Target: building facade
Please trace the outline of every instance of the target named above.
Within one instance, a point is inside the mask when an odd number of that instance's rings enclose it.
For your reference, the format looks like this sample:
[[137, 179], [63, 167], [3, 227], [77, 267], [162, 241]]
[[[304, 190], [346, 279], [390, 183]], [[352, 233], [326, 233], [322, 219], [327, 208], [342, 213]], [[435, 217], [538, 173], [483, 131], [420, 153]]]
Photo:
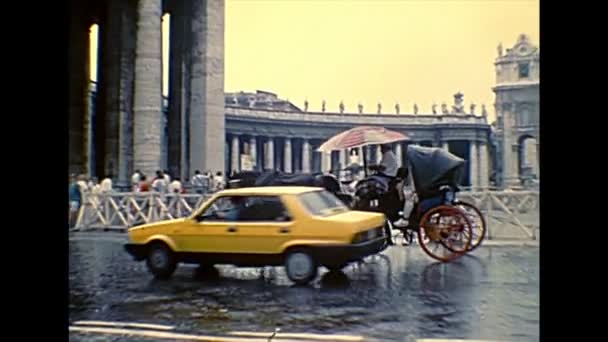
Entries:
[[540, 115], [539, 90], [540, 80], [540, 49], [532, 44], [527, 36], [523, 34], [518, 37], [514, 46], [503, 53], [501, 45], [498, 49], [498, 56], [495, 62], [496, 72], [496, 85], [493, 89], [496, 95], [495, 108], [497, 118], [495, 131], [497, 151], [497, 165], [498, 183], [504, 187], [519, 186], [524, 179], [534, 178], [539, 179], [540, 133], [539, 119]]
[[[189, 168], [224, 170], [224, 145], [225, 133], [224, 84], [224, 0], [75, 0], [69, 2], [69, 72], [70, 78], [68, 118], [69, 126], [69, 173], [84, 173], [101, 177], [111, 176], [119, 182], [128, 182], [132, 173], [137, 169], [152, 176], [156, 170], [173, 166], [173, 174], [181, 168], [187, 172]], [[169, 94], [167, 104], [162, 96], [162, 16], [170, 13]], [[97, 23], [99, 30], [97, 83], [90, 84], [89, 41], [90, 27]]]
[[[475, 187], [485, 187], [489, 185], [491, 161], [491, 128], [487, 121], [487, 113], [473, 114], [464, 109], [462, 94], [455, 94], [453, 109], [445, 114], [428, 112], [416, 114], [391, 114], [312, 112], [303, 111], [294, 106], [293, 110], [282, 110], [253, 105], [232, 103], [226, 105], [226, 113], [225, 170], [243, 171], [243, 161], [249, 159], [246, 169], [263, 170], [270, 169], [288, 172], [325, 172], [346, 167], [349, 159], [349, 151], [339, 151], [329, 154], [317, 153], [317, 148], [325, 141], [338, 133], [356, 126], [367, 125], [380, 126], [406, 134], [410, 139], [401, 143], [395, 143], [394, 148], [399, 164], [405, 161], [405, 151], [408, 144], [415, 144], [445, 148], [466, 160], [466, 172], [463, 184]], [[380, 157], [379, 146], [369, 146], [358, 151], [359, 156], [364, 153], [370, 163], [378, 162]]]
[[[356, 113], [347, 111], [341, 103], [339, 112], [326, 112], [324, 103], [322, 112], [309, 112], [307, 102], [302, 109], [268, 91], [224, 93], [224, 1], [186, 0], [89, 0], [70, 4], [70, 47], [69, 172], [81, 172], [100, 177], [112, 176], [120, 183], [127, 183], [136, 168], [151, 176], [158, 169], [168, 169], [171, 175], [189, 179], [195, 170], [217, 172], [273, 169], [288, 172], [317, 172], [341, 169], [347, 165], [350, 151], [339, 151], [329, 154], [317, 152], [318, 146], [333, 135], [356, 126], [367, 125], [381, 126], [404, 133], [411, 139], [393, 145], [399, 162], [403, 163], [407, 144], [442, 147], [466, 160], [465, 186], [487, 187], [494, 169], [498, 174], [498, 181], [505, 185], [516, 184], [523, 175], [538, 174], [539, 138], [538, 115], [539, 51], [525, 35], [520, 36], [514, 47], [503, 53], [501, 47], [496, 62], [497, 84], [495, 88], [497, 121], [494, 131], [488, 122], [485, 106], [476, 114], [473, 103], [465, 108], [463, 94], [456, 93], [451, 108], [444, 104], [439, 111], [435, 105], [429, 110], [414, 108], [414, 113], [402, 113], [397, 104], [393, 115], [380, 111], [368, 113], [360, 105]], [[162, 96], [161, 16], [171, 13], [168, 98]], [[92, 85], [88, 80], [89, 29], [93, 23], [99, 24], [98, 81]], [[380, 159], [379, 145], [357, 150], [372, 163]]]

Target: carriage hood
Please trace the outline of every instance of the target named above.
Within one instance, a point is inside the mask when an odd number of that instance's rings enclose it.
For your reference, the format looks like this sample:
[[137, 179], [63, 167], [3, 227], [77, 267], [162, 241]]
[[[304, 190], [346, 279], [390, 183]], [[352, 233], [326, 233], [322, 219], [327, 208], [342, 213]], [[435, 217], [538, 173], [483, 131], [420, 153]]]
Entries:
[[456, 186], [461, 183], [462, 176], [465, 160], [441, 148], [433, 148], [410, 145], [407, 149], [407, 158], [410, 165], [415, 187], [417, 192], [429, 192], [442, 185], [451, 185]]

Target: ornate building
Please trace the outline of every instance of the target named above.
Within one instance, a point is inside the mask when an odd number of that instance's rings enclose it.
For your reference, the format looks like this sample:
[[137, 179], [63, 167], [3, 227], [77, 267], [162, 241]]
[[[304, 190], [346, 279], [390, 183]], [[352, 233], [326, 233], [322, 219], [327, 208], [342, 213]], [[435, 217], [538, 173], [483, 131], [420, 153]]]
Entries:
[[[225, 170], [242, 171], [244, 165], [256, 170], [273, 169], [289, 172], [316, 172], [334, 170], [346, 167], [348, 151], [337, 151], [331, 154], [323, 154], [316, 151], [320, 144], [332, 136], [350, 128], [361, 125], [375, 125], [402, 132], [411, 137], [409, 141], [393, 144], [400, 164], [404, 162], [405, 156], [404, 152], [408, 144], [416, 144], [446, 148], [467, 161], [464, 184], [476, 187], [488, 187], [490, 159], [490, 144], [491, 128], [485, 115], [466, 113], [462, 94], [458, 93], [454, 99], [453, 111], [445, 114], [433, 114], [422, 110], [416, 115], [410, 113], [400, 114], [313, 112], [303, 112], [293, 105], [282, 105], [283, 109], [249, 105], [251, 103], [226, 102], [226, 150]], [[371, 146], [358, 151], [366, 154], [367, 159], [374, 163], [380, 160], [379, 146]], [[232, 99], [235, 95], [227, 94], [226, 99]], [[281, 102], [274, 96], [273, 101]]]
[[540, 66], [539, 62], [540, 52], [539, 48], [533, 45], [527, 36], [522, 33], [512, 48], [508, 49], [503, 53], [501, 44], [498, 48], [498, 56], [495, 63], [496, 69], [496, 85], [493, 89], [496, 95], [495, 107], [497, 116], [496, 126], [497, 166], [497, 182], [506, 187], [520, 185], [522, 178], [539, 177], [539, 154], [540, 136], [539, 117], [540, 113], [539, 100]]

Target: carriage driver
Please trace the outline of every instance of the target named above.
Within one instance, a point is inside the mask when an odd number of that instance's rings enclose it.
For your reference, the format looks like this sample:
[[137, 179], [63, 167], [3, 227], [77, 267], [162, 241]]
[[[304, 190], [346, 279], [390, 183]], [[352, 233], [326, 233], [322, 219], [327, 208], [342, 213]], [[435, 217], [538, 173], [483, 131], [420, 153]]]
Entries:
[[392, 151], [392, 147], [388, 144], [382, 144], [381, 147], [382, 159], [380, 164], [383, 168], [383, 173], [387, 176], [392, 177], [396, 177], [398, 169], [398, 165], [396, 156], [394, 152]]

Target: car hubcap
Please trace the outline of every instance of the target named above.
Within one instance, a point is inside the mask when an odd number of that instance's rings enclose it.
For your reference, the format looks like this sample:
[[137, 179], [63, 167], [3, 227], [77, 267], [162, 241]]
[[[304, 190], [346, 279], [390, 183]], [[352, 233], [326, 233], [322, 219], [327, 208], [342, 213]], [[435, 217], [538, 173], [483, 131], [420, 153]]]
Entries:
[[296, 279], [303, 279], [307, 277], [311, 272], [312, 267], [312, 262], [309, 256], [305, 254], [301, 253], [297, 253], [290, 256], [288, 263], [288, 265], [291, 275]]
[[165, 253], [161, 250], [154, 250], [151, 256], [151, 261], [152, 265], [156, 268], [164, 268], [167, 262], [167, 258]]

